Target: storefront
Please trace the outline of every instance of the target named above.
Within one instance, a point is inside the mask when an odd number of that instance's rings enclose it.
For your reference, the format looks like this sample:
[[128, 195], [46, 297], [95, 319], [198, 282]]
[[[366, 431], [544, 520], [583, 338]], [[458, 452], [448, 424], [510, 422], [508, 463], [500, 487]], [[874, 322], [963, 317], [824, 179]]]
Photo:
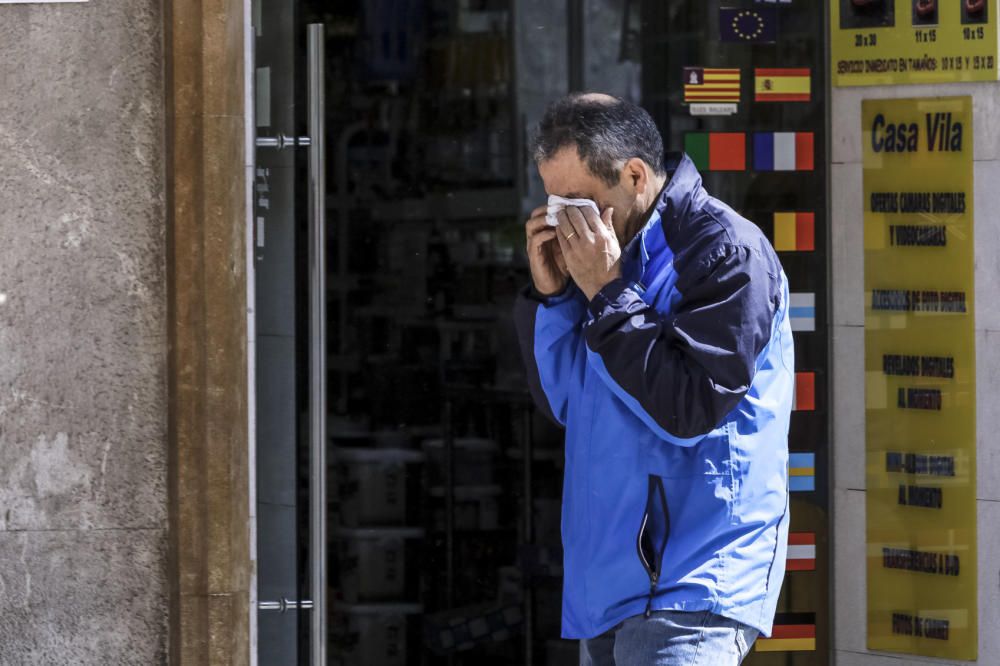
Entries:
[[[994, 662], [1000, 643], [986, 628], [1000, 622], [1000, 595], [990, 582], [1000, 566], [996, 529], [1000, 458], [992, 452], [1000, 292], [994, 212], [1000, 208], [997, 59], [996, 0], [947, 8], [925, 0], [700, 2], [459, 0], [350, 2], [239, 0], [210, 6], [182, 1], [128, 11], [90, 2], [0, 6], [2, 81], [17, 93], [15, 120], [0, 128], [13, 176], [0, 182], [14, 212], [0, 217], [14, 260], [0, 274], [0, 337], [27, 361], [9, 366], [10, 397], [0, 399], [11, 479], [0, 547], [24, 565], [1, 588], [21, 610], [0, 621], [0, 638], [23, 664], [64, 649], [66, 662], [129, 661], [126, 640], [109, 628], [85, 646], [87, 614], [112, 624], [123, 609], [144, 644], [135, 663], [384, 664], [577, 664], [577, 644], [558, 639], [562, 588], [560, 526], [562, 433], [535, 410], [526, 389], [510, 313], [514, 295], [527, 281], [523, 223], [546, 196], [526, 146], [547, 102], [571, 90], [601, 90], [642, 104], [658, 124], [668, 150], [683, 150], [696, 162], [709, 191], [759, 226], [772, 242], [790, 279], [797, 393], [789, 437], [791, 537], [774, 635], [756, 641], [748, 665]], [[102, 364], [21, 349], [66, 346], [26, 302], [63, 290], [53, 308], [74, 313]], [[128, 584], [120, 591], [84, 564], [83, 590], [53, 579], [62, 551], [108, 555]], [[126, 134], [130, 144], [86, 162], [89, 146]], [[48, 85], [24, 63], [33, 47], [43, 55], [33, 62], [61, 75]], [[45, 598], [62, 597], [70, 610], [53, 615], [37, 602], [40, 579]], [[56, 405], [73, 404], [89, 425], [60, 422]], [[29, 379], [32, 366], [56, 363], [72, 371], [70, 382], [53, 370]], [[82, 139], [60, 152], [64, 127], [79, 127]], [[66, 24], [107, 39], [68, 38]], [[51, 546], [51, 529], [65, 530], [64, 542]], [[66, 61], [98, 55], [92, 68]], [[110, 183], [127, 183], [129, 205]], [[59, 639], [31, 627], [56, 625]]]

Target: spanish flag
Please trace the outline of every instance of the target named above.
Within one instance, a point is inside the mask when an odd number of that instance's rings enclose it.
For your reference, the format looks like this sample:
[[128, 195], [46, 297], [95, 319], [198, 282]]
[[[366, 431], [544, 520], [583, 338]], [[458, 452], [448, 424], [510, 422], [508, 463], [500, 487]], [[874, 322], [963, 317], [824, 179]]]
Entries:
[[759, 637], [755, 643], [755, 649], [759, 652], [792, 651], [816, 651], [816, 634], [815, 613], [776, 613], [774, 620], [771, 638]]
[[811, 98], [811, 77], [809, 68], [755, 68], [755, 102], [809, 102]]

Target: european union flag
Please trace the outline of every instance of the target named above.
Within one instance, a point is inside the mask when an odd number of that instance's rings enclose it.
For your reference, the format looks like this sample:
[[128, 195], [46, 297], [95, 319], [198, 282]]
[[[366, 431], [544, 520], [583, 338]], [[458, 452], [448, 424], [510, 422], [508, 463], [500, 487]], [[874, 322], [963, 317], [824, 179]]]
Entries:
[[720, 8], [719, 12], [720, 26], [720, 39], [724, 42], [760, 43], [771, 43], [777, 40], [777, 29], [778, 11], [776, 7], [760, 7], [751, 9], [743, 8]]

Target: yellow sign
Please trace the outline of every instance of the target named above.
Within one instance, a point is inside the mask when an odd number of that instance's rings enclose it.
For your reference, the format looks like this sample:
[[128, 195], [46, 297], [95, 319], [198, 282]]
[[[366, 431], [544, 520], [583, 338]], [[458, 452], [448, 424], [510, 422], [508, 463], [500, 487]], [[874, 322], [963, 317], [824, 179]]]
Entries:
[[965, 660], [977, 659], [976, 451], [973, 206], [973, 130], [971, 97], [863, 101], [863, 141], [866, 424], [868, 648]]
[[993, 81], [998, 79], [997, 0], [831, 0], [831, 69], [833, 86], [909, 84], [966, 81]]

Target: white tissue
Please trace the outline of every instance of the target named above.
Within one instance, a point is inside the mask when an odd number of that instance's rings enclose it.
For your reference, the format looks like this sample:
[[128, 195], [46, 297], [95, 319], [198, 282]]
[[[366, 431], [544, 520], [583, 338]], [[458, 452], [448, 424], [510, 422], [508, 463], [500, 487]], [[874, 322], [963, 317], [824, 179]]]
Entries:
[[546, 224], [555, 228], [559, 223], [556, 214], [568, 206], [581, 207], [589, 207], [600, 217], [600, 211], [597, 205], [593, 200], [585, 199], [570, 199], [554, 195], [550, 195], [548, 199], [546, 218]]

